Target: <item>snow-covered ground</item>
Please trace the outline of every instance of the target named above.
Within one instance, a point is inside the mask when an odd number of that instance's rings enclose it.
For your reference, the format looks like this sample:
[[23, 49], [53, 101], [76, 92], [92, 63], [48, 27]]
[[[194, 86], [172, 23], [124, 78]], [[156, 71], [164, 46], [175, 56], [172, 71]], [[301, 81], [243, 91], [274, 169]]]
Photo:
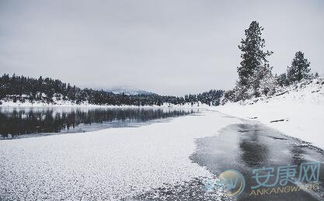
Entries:
[[195, 150], [195, 138], [217, 135], [219, 129], [227, 125], [238, 122], [241, 120], [226, 117], [219, 113], [212, 111], [205, 111], [200, 114], [176, 118], [166, 122], [157, 123], [135, 128], [119, 128], [107, 129], [93, 132], [50, 136], [0, 141], [0, 197], [13, 200], [61, 200], [116, 200], [153, 188], [161, 187], [164, 183], [171, 184], [187, 181], [200, 176], [211, 176], [207, 170], [192, 162], [189, 157]]
[[287, 135], [293, 136], [312, 143], [324, 149], [323, 119], [324, 115], [324, 79], [319, 79], [307, 84], [303, 83], [292, 87], [283, 89], [271, 98], [261, 98], [242, 103], [227, 103], [226, 105], [210, 108], [219, 112], [205, 110], [198, 115], [193, 115], [175, 118], [170, 121], [156, 123], [134, 128], [116, 128], [84, 133], [80, 133], [0, 141], [0, 199], [17, 200], [118, 200], [122, 198], [141, 193], [146, 190], [160, 187], [164, 184], [174, 184], [192, 180], [197, 177], [212, 176], [206, 169], [191, 161], [189, 157], [195, 150], [195, 139], [203, 137], [217, 135], [220, 129], [235, 123], [241, 123], [241, 119], [229, 118], [226, 114], [246, 119], [258, 121], [277, 129]]
[[223, 113], [242, 118], [249, 119], [254, 119], [278, 130], [287, 135], [293, 136], [308, 142], [310, 142], [319, 147], [324, 148], [324, 79], [318, 78], [309, 83], [310, 82], [305, 82], [286, 88], [280, 89], [280, 91], [271, 98], [265, 98], [265, 97], [248, 101], [243, 103], [227, 103], [222, 106], [216, 107], [217, 110]]

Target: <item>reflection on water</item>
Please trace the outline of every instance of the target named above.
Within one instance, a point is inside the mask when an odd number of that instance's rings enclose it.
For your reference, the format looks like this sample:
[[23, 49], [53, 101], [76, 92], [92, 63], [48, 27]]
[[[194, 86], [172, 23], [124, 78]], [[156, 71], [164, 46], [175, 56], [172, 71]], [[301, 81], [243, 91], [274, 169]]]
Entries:
[[193, 110], [173, 109], [156, 109], [130, 108], [126, 109], [116, 108], [91, 108], [93, 109], [77, 107], [72, 108], [70, 107], [53, 107], [31, 108], [14, 108], [10, 107], [4, 108], [0, 108], [0, 134], [1, 138], [14, 138], [18, 136], [30, 134], [41, 134], [72, 132], [82, 132], [96, 130], [104, 128], [115, 127], [135, 126], [141, 123], [151, 120], [161, 119], [186, 115], [194, 112]]
[[[324, 151], [298, 139], [283, 135], [282, 133], [257, 123], [249, 123], [245, 124], [234, 124], [226, 127], [220, 131], [220, 135], [216, 136], [201, 138], [196, 140], [197, 150], [190, 157], [192, 161], [207, 168], [213, 175], [218, 175], [222, 172], [229, 169], [236, 169], [244, 175], [246, 183], [246, 190], [236, 199], [239, 201], [275, 201], [279, 200], [310, 201], [314, 201], [323, 200], [324, 196], [324, 170], [323, 166], [324, 158]], [[252, 178], [252, 170], [265, 167], [275, 167], [290, 165], [296, 165], [298, 168], [304, 162], [321, 162], [319, 191], [313, 192], [307, 192], [303, 190], [297, 192], [256, 196], [249, 196], [249, 191], [252, 186], [256, 186], [255, 179]], [[275, 177], [269, 179], [269, 183], [274, 183]], [[296, 175], [300, 175], [297, 167]], [[296, 184], [289, 184], [293, 186]]]
[[269, 158], [268, 153], [268, 148], [266, 144], [261, 140], [260, 139], [259, 130], [255, 127], [257, 126], [253, 125], [240, 124], [239, 127], [239, 133], [241, 133], [239, 146], [241, 151], [242, 151], [241, 158], [244, 163], [250, 167], [258, 167], [264, 163]]

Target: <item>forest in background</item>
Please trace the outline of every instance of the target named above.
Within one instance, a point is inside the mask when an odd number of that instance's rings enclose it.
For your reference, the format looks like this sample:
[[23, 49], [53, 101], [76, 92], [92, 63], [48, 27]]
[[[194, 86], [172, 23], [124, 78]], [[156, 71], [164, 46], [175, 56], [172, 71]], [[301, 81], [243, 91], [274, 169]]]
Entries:
[[210, 90], [210, 91], [197, 94], [188, 94], [183, 97], [173, 96], [164, 96], [152, 93], [150, 94], [127, 95], [123, 93], [119, 94], [115, 94], [111, 92], [102, 90], [98, 90], [87, 88], [82, 89], [76, 86], [65, 83], [60, 80], [56, 79], [39, 77], [38, 79], [22, 76], [5, 74], [0, 77], [0, 101], [10, 101], [23, 103], [27, 101], [32, 103], [41, 102], [51, 104], [57, 104], [58, 102], [67, 101], [78, 104], [86, 103], [98, 105], [134, 105], [138, 106], [151, 105], [156, 105], [160, 106], [164, 104], [168, 104], [183, 105], [188, 103], [192, 105], [201, 103], [209, 105], [217, 105], [220, 103], [220, 99], [223, 95], [224, 91], [220, 90]]

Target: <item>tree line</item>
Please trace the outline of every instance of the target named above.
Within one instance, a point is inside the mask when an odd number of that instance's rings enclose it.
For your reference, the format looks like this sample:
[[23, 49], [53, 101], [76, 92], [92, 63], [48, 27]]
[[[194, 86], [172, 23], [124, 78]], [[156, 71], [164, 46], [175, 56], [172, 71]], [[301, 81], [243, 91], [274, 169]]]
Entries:
[[190, 94], [183, 97], [173, 96], [164, 96], [156, 94], [140, 94], [136, 95], [116, 94], [102, 90], [98, 90], [86, 88], [82, 89], [68, 83], [63, 83], [61, 80], [48, 78], [43, 78], [41, 75], [38, 79], [22, 76], [5, 74], [0, 77], [0, 105], [2, 101], [24, 102], [28, 101], [32, 103], [38, 101], [55, 104], [61, 101], [70, 101], [77, 104], [87, 103], [99, 105], [134, 105], [138, 106], [171, 104], [182, 105], [188, 103], [192, 105], [198, 103], [202, 103], [210, 105], [218, 105], [222, 96], [224, 91], [220, 90], [210, 90], [210, 91], [198, 94]]
[[249, 99], [253, 97], [258, 97], [264, 95], [268, 96], [273, 95], [278, 87], [287, 86], [301, 81], [307, 79], [311, 79], [318, 76], [318, 73], [313, 74], [311, 73], [310, 62], [305, 57], [303, 51], [297, 51], [292, 61], [290, 66], [287, 67], [287, 72], [277, 75], [272, 73], [272, 67], [269, 63], [268, 58], [274, 52], [265, 49], [265, 39], [262, 38], [262, 32], [264, 29], [257, 21], [253, 21], [245, 31], [245, 38], [241, 40], [241, 44], [237, 47], [242, 51], [240, 64], [237, 68], [239, 78], [234, 89], [225, 92], [224, 97], [225, 95], [224, 101], [237, 101]]

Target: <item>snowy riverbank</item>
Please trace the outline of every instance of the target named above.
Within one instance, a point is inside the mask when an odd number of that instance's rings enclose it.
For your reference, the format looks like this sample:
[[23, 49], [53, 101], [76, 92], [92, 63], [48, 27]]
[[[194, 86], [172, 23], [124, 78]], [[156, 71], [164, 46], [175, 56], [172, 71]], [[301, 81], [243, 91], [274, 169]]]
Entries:
[[159, 187], [164, 184], [173, 184], [190, 180], [197, 177], [212, 176], [207, 170], [192, 162], [189, 157], [195, 150], [195, 139], [202, 137], [217, 135], [219, 130], [227, 125], [240, 121], [232, 118], [226, 118], [220, 113], [209, 111], [205, 111], [198, 115], [191, 115], [172, 119], [171, 121], [152, 124], [134, 128], [120, 128], [108, 129], [92, 132], [49, 136], [0, 141], [0, 194], [3, 199], [22, 200], [48, 199], [89, 200], [119, 200], [124, 197], [140, 193], [146, 190]]
[[270, 98], [261, 98], [248, 101], [244, 103], [228, 103], [222, 106], [216, 107], [216, 110], [226, 114], [246, 119], [254, 119], [269, 126], [278, 130], [287, 135], [299, 138], [305, 141], [310, 142], [319, 147], [324, 148], [324, 132], [323, 134], [324, 127], [323, 123], [324, 113], [324, 79], [316, 79], [309, 83], [301, 83], [297, 85], [283, 89], [272, 97]]

